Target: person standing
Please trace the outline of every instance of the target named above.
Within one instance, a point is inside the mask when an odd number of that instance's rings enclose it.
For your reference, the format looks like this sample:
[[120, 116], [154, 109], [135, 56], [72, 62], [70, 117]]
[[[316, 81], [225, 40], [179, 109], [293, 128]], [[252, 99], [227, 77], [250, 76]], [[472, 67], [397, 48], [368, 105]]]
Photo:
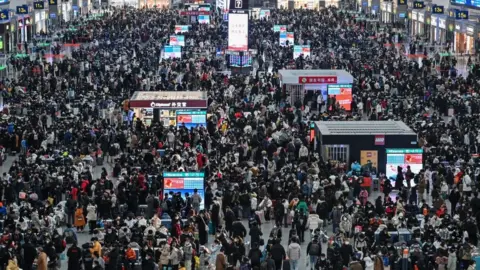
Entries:
[[275, 264], [275, 269], [278, 270], [282, 269], [282, 262], [286, 257], [286, 252], [284, 248], [281, 244], [281, 243], [280, 239], [276, 239], [275, 242], [275, 243], [271, 248], [270, 252], [272, 255], [272, 259], [274, 260]]
[[309, 261], [311, 270], [312, 269], [314, 269], [317, 261], [321, 253], [321, 246], [318, 241], [318, 238], [315, 236], [312, 241], [312, 242], [308, 244], [307, 249], [307, 253], [309, 256], [310, 260]]
[[75, 212], [75, 217], [74, 224], [77, 229], [77, 232], [82, 232], [85, 225], [86, 224], [84, 215], [82, 206], [80, 205], [79, 204]]
[[24, 264], [23, 269], [27, 270], [31, 270], [33, 268], [32, 266], [37, 254], [37, 252], [35, 248], [32, 244], [28, 238], [25, 239], [25, 243], [23, 246], [23, 256]]
[[37, 270], [47, 270], [47, 254], [42, 250], [44, 249], [40, 247], [36, 250], [38, 250], [38, 254], [39, 254], [37, 258]]
[[81, 269], [81, 265], [80, 261], [82, 257], [82, 253], [80, 248], [77, 247], [77, 243], [75, 241], [67, 251], [68, 263], [68, 270], [79, 270]]
[[297, 270], [299, 269], [298, 267], [299, 261], [301, 257], [301, 247], [298, 242], [299, 242], [299, 240], [296, 236], [292, 241], [288, 247], [288, 256], [290, 264], [290, 268], [293, 270]]
[[323, 102], [324, 102], [322, 93], [323, 92], [319, 91], [319, 95], [317, 97], [317, 101], [318, 113], [319, 115], [322, 111]]
[[97, 217], [96, 205], [94, 205], [92, 201], [90, 201], [87, 207], [87, 217], [89, 229], [89, 234], [93, 234], [94, 231], [96, 227]]
[[[218, 270], [225, 270], [227, 267], [227, 261], [226, 257], [224, 253], [225, 251], [224, 247], [223, 246], [220, 250], [220, 253], [217, 254], [215, 264], [215, 269]], [[185, 269], [189, 269], [191, 268], [187, 268]]]

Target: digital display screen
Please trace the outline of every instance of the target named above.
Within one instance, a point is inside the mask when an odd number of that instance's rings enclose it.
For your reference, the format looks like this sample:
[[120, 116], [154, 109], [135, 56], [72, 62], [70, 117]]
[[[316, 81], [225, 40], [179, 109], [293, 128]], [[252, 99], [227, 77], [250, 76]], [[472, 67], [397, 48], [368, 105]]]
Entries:
[[38, 1], [40, 2], [34, 2], [33, 5], [35, 10], [40, 10], [45, 8], [44, 3], [43, 1]]
[[275, 32], [286, 32], [287, 30], [287, 26], [285, 25], [274, 25], [273, 30]]
[[248, 67], [252, 66], [253, 61], [253, 57], [250, 55], [246, 55], [242, 56], [238, 55], [230, 55], [229, 57], [230, 62], [230, 66], [237, 67]]
[[199, 24], [210, 24], [210, 16], [208, 15], [200, 15], [199, 14], [198, 19]]
[[343, 108], [348, 111], [352, 110], [351, 109], [352, 95], [352, 85], [350, 84], [331, 84], [327, 85], [327, 91], [329, 96], [335, 96], [337, 104], [338, 103]]
[[203, 4], [204, 5], [200, 5], [198, 8], [198, 11], [211, 11], [211, 9], [210, 5], [207, 5]]
[[259, 18], [261, 19], [268, 18], [270, 15], [270, 10], [260, 10]]
[[280, 35], [280, 39], [279, 42], [281, 46], [287, 46], [287, 40], [288, 42], [288, 46], [293, 46], [294, 44], [294, 33], [292, 32], [280, 32], [279, 37]]
[[175, 25], [175, 32], [176, 34], [180, 33], [184, 33], [189, 31], [189, 27], [191, 26], [188, 25]]
[[423, 1], [414, 1], [413, 4], [413, 8], [416, 9], [422, 9], [426, 6], [425, 5]]
[[187, 129], [191, 129], [192, 127], [196, 127], [201, 126], [206, 127], [207, 112], [205, 111], [176, 111], [176, 120], [177, 126], [182, 126], [184, 125]]
[[204, 193], [204, 178], [205, 176], [203, 172], [163, 172], [164, 193], [168, 193], [171, 191], [175, 193], [180, 192], [183, 199], [185, 199], [185, 194], [188, 192], [191, 198], [195, 188], [198, 190], [198, 194], [201, 196], [202, 200], [200, 205], [200, 209], [204, 209], [205, 194]]
[[171, 37], [170, 35], [169, 45], [172, 46], [185, 46], [185, 36], [181, 35], [172, 35]]
[[228, 50], [239, 51], [244, 51], [248, 50], [248, 14], [236, 13], [230, 13], [228, 23]]
[[181, 47], [179, 46], [165, 46], [164, 49], [164, 57], [167, 58], [181, 58]]
[[310, 57], [310, 45], [294, 45], [293, 52], [293, 58], [295, 59], [299, 57], [301, 55], [303, 55], [304, 58], [309, 57]]
[[450, 3], [460, 5], [464, 5], [473, 7], [480, 8], [480, 0], [451, 0]]
[[[407, 166], [410, 166], [411, 171], [415, 174], [418, 174], [423, 168], [423, 149], [414, 148], [416, 149], [386, 149], [387, 162], [386, 163], [386, 176], [391, 180], [395, 180], [397, 176], [398, 172], [398, 166], [402, 167], [402, 172], [404, 175], [407, 171]], [[416, 186], [412, 178], [410, 185], [412, 186]], [[404, 186], [408, 186], [405, 180], [404, 182]]]

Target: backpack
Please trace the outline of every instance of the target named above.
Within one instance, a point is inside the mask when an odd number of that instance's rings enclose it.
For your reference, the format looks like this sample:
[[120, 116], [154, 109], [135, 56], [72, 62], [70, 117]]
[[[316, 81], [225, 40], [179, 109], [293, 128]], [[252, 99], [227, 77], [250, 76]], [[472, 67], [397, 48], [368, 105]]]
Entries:
[[201, 202], [201, 198], [199, 194], [194, 194], [191, 199], [192, 199], [192, 205], [195, 206], [199, 206]]
[[68, 230], [67, 229], [64, 233], [65, 237], [65, 240], [67, 244], [73, 244], [71, 243], [75, 242], [74, 233], [72, 231]]
[[313, 244], [310, 246], [309, 255], [315, 256], [318, 256], [320, 253], [320, 248], [318, 244]]
[[161, 205], [163, 211], [167, 211], [169, 210], [168, 201], [166, 200], [164, 200]]
[[135, 251], [131, 248], [128, 248], [126, 252], [125, 258], [126, 256], [127, 260], [135, 260], [137, 256]]

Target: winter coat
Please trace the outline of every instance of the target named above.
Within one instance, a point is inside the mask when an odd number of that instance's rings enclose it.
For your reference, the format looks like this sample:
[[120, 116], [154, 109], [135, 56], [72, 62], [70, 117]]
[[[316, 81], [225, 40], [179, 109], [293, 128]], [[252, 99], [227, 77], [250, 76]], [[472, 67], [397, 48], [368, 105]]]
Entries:
[[75, 218], [74, 222], [74, 226], [77, 227], [81, 227], [85, 226], [86, 223], [85, 220], [83, 213], [83, 208], [77, 208], [76, 212], [75, 210], [75, 214], [74, 218]]
[[170, 256], [170, 245], [166, 244], [161, 250], [160, 260], [159, 264], [163, 265], [167, 265], [169, 264]]
[[9, 260], [8, 263], [6, 270], [19, 270], [19, 268], [16, 262], [17, 261], [11, 260]]
[[374, 263], [370, 257], [367, 256], [363, 258], [363, 260], [365, 263], [365, 270], [374, 270]]
[[181, 263], [179, 262], [183, 260], [183, 254], [182, 250], [177, 248], [173, 248], [171, 252], [170, 258], [172, 266], [173, 265], [178, 265]]
[[91, 221], [93, 220], [97, 220], [97, 216], [96, 207], [95, 205], [88, 205], [87, 208], [87, 217], [86, 215], [87, 220]]
[[45, 252], [40, 252], [37, 259], [37, 270], [47, 270], [47, 256]]
[[310, 214], [307, 221], [308, 227], [310, 230], [314, 230], [318, 228], [322, 222], [322, 221], [317, 214]]
[[383, 259], [380, 257], [376, 256], [374, 260], [374, 268], [372, 269], [377, 270], [384, 270], [384, 268]]
[[258, 204], [257, 199], [256, 197], [252, 197], [251, 200], [251, 208], [254, 212], [257, 208]]
[[215, 265], [215, 269], [218, 270], [225, 270], [227, 265], [227, 262], [225, 254], [221, 253], [218, 253], [216, 258]]
[[297, 243], [291, 243], [288, 247], [288, 251], [287, 256], [288, 256], [290, 260], [299, 260], [301, 256], [301, 248], [299, 244]]
[[359, 261], [354, 261], [350, 263], [349, 269], [352, 270], [363, 270], [363, 267]]
[[447, 266], [446, 269], [449, 270], [456, 270], [457, 268], [457, 257], [455, 252], [450, 252], [452, 253], [449, 253]]

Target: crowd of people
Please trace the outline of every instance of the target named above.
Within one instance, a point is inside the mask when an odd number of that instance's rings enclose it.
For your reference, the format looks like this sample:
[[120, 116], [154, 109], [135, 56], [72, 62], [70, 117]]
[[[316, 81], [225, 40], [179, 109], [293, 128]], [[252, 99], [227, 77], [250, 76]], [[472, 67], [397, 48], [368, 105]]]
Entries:
[[[467, 77], [444, 71], [457, 68], [454, 56], [439, 58], [433, 53], [420, 61], [403, 54], [393, 41], [398, 29], [391, 25], [382, 25], [383, 31], [375, 31], [364, 21], [357, 21], [354, 14], [331, 7], [319, 10], [272, 10], [269, 18], [249, 20], [249, 48], [257, 50], [256, 70], [265, 71], [265, 75], [224, 75], [225, 60], [216, 56], [217, 48], [224, 46], [228, 28], [221, 15], [213, 11], [209, 25], [190, 23], [175, 10], [118, 8], [91, 19], [81, 18], [66, 25], [66, 29], [77, 28], [79, 37], [72, 31], [50, 49], [62, 53], [62, 42], [84, 42], [73, 50], [70, 57], [48, 59], [48, 48], [34, 50], [38, 58], [12, 59], [11, 64], [20, 72], [19, 79], [1, 81], [3, 106], [0, 138], [2, 163], [14, 159], [9, 168], [3, 168], [0, 186], [1, 243], [0, 264], [1, 269], [94, 269], [192, 270], [197, 269], [322, 269], [423, 269], [472, 270], [475, 263], [480, 205], [477, 189], [477, 156], [480, 140], [478, 114], [479, 65], [477, 59], [470, 59]], [[418, 145], [424, 149], [425, 169], [415, 175], [409, 169], [392, 180], [366, 167], [352, 174], [349, 164], [340, 165], [317, 155], [308, 137], [310, 120], [402, 120], [418, 133]], [[146, 91], [203, 91], [207, 92], [210, 117], [206, 126], [189, 129], [164, 125], [158, 122], [147, 125], [133, 116], [127, 100], [139, 89]], [[323, 101], [316, 93], [309, 93], [300, 104], [291, 104], [279, 84], [278, 70], [286, 68], [307, 69], [345, 69], [354, 76], [352, 111], [345, 111], [331, 99]], [[174, 172], [205, 172], [205, 191], [186, 194], [163, 192], [163, 171]], [[281, 24], [295, 33], [296, 44], [311, 44], [312, 56], [293, 59], [292, 47], [280, 45], [272, 26]], [[177, 24], [191, 24], [180, 59], [165, 59], [162, 52]], [[376, 175], [382, 183], [382, 192], [376, 199], [361, 187], [363, 178]], [[275, 224], [272, 231], [262, 231], [264, 222]], [[81, 242], [87, 233], [90, 241]]]

